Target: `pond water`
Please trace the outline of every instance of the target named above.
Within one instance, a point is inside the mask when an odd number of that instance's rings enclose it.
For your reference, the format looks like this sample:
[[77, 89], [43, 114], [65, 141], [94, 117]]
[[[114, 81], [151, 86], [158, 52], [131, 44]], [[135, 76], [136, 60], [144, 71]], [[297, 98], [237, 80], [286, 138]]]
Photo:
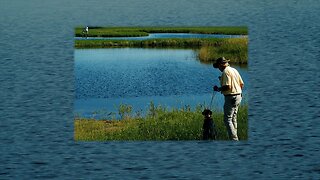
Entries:
[[[223, 102], [223, 96], [219, 93], [213, 94], [212, 86], [219, 83], [218, 76], [222, 73], [218, 70], [213, 68], [211, 64], [204, 64], [199, 61], [197, 57], [197, 50], [187, 49], [157, 49], [135, 48], [112, 48], [108, 49], [76, 49], [74, 54], [75, 62], [75, 77], [76, 97], [74, 105], [74, 113], [83, 117], [93, 117], [96, 111], [100, 111], [100, 115], [104, 115], [112, 112], [117, 113], [120, 104], [125, 104], [132, 105], [134, 112], [145, 112], [150, 105], [151, 101], [156, 105], [160, 105], [170, 108], [181, 108], [187, 106], [194, 108], [200, 104], [206, 107], [210, 106], [212, 95], [214, 96], [211, 106], [212, 109], [218, 110], [222, 110]], [[233, 66], [240, 72], [246, 85], [244, 89], [244, 101], [246, 103], [248, 83], [248, 73], [246, 67]], [[99, 116], [94, 117], [99, 119]]]
[[123, 40], [141, 40], [165, 38], [238, 38], [247, 37], [247, 35], [234, 35], [216, 34], [205, 34], [187, 33], [151, 33], [147, 36], [137, 37], [86, 37], [88, 38], [80, 37], [75, 37], [75, 39], [86, 39], [91, 40], [95, 39], [99, 40], [104, 39]]

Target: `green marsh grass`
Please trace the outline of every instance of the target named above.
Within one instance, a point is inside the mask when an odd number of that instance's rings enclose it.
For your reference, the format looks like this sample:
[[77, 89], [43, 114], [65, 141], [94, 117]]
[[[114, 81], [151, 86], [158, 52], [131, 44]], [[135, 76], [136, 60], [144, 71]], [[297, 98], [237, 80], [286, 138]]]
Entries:
[[[76, 118], [74, 126], [75, 128], [75, 140], [80, 141], [104, 141], [135, 140], [141, 141], [148, 140], [202, 140], [202, 131], [203, 117], [201, 113], [203, 108], [199, 105], [194, 111], [187, 107], [176, 109], [169, 109], [160, 106], [156, 107], [151, 103], [148, 113], [144, 118], [136, 115], [132, 115], [131, 111], [126, 111], [127, 109], [123, 107], [127, 114], [131, 114], [131, 116], [125, 116], [125, 118], [120, 120], [100, 120], [80, 118]], [[240, 140], [248, 140], [248, 105], [244, 105], [239, 108], [238, 119], [238, 135]], [[213, 117], [217, 134], [217, 140], [228, 140], [227, 132], [223, 120], [223, 112], [213, 112]]]
[[246, 38], [235, 38], [233, 39], [225, 39], [220, 43], [218, 43], [215, 45], [210, 44], [200, 47], [198, 54], [198, 58], [203, 62], [212, 62], [216, 60], [217, 58], [221, 57], [225, 57], [228, 59], [230, 59], [231, 63], [242, 64], [247, 64], [248, 58], [248, 39]]
[[[240, 26], [237, 26], [233, 27], [89, 27], [89, 32], [88, 36], [91, 37], [131, 37], [148, 36], [149, 33], [189, 33], [212, 34], [219, 34], [242, 35], [247, 35], [248, 31], [247, 27]], [[75, 37], [79, 37], [83, 36], [82, 32], [84, 27], [76, 27], [75, 30]]]
[[197, 49], [198, 53], [198, 57], [201, 62], [207, 62], [209, 63], [213, 61], [217, 58], [223, 56], [231, 60], [231, 63], [247, 64], [248, 56], [248, 38], [228, 38], [224, 39], [220, 38], [196, 39], [189, 39], [172, 38], [168, 39], [161, 39], [139, 40], [83, 40], [75, 40], [75, 48], [122, 48], [127, 47], [150, 48], [186, 48]]

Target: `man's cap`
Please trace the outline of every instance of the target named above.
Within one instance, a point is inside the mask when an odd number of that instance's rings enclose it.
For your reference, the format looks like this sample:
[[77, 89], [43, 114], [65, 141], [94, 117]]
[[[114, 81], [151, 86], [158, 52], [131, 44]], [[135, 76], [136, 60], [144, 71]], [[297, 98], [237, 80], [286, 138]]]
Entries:
[[229, 62], [231, 60], [229, 60], [224, 57], [220, 57], [220, 59], [219, 57], [213, 65], [214, 68], [218, 68], [220, 66], [218, 65], [224, 64]]

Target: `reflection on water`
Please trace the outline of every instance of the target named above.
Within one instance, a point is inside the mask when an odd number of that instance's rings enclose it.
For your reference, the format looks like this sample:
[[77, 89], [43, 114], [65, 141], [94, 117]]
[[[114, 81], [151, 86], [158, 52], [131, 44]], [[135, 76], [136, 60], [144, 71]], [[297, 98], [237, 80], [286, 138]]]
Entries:
[[[179, 108], [189, 104], [193, 108], [200, 104], [208, 107], [211, 100], [212, 94], [212, 85], [219, 84], [218, 77], [222, 73], [218, 70], [213, 68], [211, 64], [204, 64], [197, 60], [197, 56], [195, 51], [190, 49], [156, 49], [134, 48], [117, 48], [113, 49], [75, 49], [75, 56], [76, 97], [74, 107], [74, 112], [83, 116], [89, 117], [94, 112], [100, 110], [116, 113], [120, 104], [128, 104], [133, 106], [133, 111], [145, 111], [148, 107], [151, 101], [158, 105], [162, 105], [170, 108], [173, 107]], [[222, 111], [223, 100], [223, 96], [219, 93], [215, 95], [212, 108]], [[245, 97], [247, 93], [247, 68], [237, 67], [246, 84], [244, 91]]]

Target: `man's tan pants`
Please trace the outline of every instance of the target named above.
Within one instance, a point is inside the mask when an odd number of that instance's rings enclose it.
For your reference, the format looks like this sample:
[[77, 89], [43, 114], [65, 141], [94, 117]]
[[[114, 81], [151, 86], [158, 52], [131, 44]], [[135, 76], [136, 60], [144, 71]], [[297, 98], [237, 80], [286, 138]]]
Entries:
[[238, 141], [237, 130], [237, 114], [240, 103], [242, 99], [242, 96], [240, 95], [234, 95], [232, 96], [225, 96], [224, 113], [224, 122], [227, 129], [228, 134], [230, 139], [237, 141]]

